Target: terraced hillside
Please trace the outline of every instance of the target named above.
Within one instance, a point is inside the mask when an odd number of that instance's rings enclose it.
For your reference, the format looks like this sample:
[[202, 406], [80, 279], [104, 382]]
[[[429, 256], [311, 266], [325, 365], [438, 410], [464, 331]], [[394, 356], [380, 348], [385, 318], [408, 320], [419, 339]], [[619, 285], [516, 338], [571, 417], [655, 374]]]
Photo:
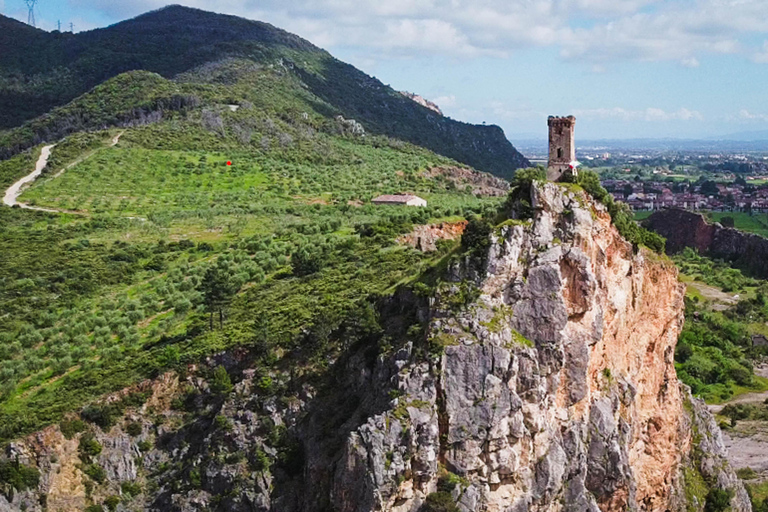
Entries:
[[[148, 71], [119, 74], [68, 104], [0, 137], [4, 144], [31, 131], [70, 126], [57, 135], [76, 130], [57, 141], [43, 174], [17, 198], [22, 203], [61, 214], [0, 207], [0, 360], [0, 436], [6, 440], [56, 420], [94, 398], [172, 368], [181, 368], [228, 347], [262, 347], [268, 360], [296, 360], [309, 367], [323, 366], [328, 336], [350, 315], [364, 315], [366, 300], [412, 278], [447, 254], [459, 241], [445, 241], [436, 253], [423, 253], [394, 242], [415, 224], [460, 220], [497, 209], [508, 183], [462, 166], [455, 161], [399, 139], [373, 134], [347, 119], [333, 116], [333, 107], [306, 89], [298, 76], [281, 66], [261, 67], [241, 58], [202, 66], [171, 81]], [[0, 162], [0, 185], [4, 190], [34, 169], [41, 143]], [[378, 194], [403, 192], [419, 194], [430, 206], [414, 209], [374, 207], [369, 200]], [[118, 125], [123, 127], [84, 132], [83, 127]]]

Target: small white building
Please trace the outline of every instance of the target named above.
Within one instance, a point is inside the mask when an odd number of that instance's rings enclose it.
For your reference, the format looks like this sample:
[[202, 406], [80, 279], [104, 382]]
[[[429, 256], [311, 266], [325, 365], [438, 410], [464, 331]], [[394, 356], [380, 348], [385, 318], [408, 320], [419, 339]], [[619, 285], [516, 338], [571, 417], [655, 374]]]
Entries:
[[427, 207], [427, 201], [415, 195], [382, 195], [372, 199], [372, 203], [376, 205], [398, 205]]

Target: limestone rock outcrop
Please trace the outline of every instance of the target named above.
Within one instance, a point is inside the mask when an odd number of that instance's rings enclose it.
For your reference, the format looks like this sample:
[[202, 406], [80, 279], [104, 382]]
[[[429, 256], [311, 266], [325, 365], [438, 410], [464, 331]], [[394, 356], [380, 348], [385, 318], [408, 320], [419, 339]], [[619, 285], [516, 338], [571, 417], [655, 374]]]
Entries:
[[[10, 456], [41, 471], [39, 487], [0, 498], [0, 510], [77, 510], [115, 495], [126, 497], [118, 510], [308, 512], [417, 512], [426, 504], [453, 502], [460, 511], [523, 512], [703, 511], [708, 489], [730, 492], [732, 512], [750, 512], [750, 499], [727, 461], [720, 431], [706, 408], [676, 378], [673, 358], [676, 341], [683, 322], [683, 290], [672, 262], [643, 248], [637, 250], [617, 233], [605, 208], [571, 185], [547, 183], [532, 186], [529, 199], [532, 218], [507, 221], [493, 230], [487, 251], [474, 250], [448, 264], [433, 293], [405, 287], [377, 304], [384, 331], [375, 339], [357, 342], [329, 363], [325, 380], [294, 378], [291, 367], [268, 374], [250, 365], [246, 351], [224, 353], [210, 360], [207, 368], [190, 368], [184, 376], [169, 374], [149, 385], [150, 399], [95, 437], [102, 447], [97, 462], [104, 470], [104, 482], [94, 483], [77, 447], [83, 433], [68, 441], [56, 426], [12, 444]], [[225, 366], [236, 381], [232, 394], [213, 394], [203, 376], [217, 365]]]
[[[694, 407], [689, 392], [677, 380], [673, 362], [675, 344], [683, 321], [683, 289], [671, 262], [644, 249], [638, 252], [617, 233], [603, 207], [564, 186], [548, 184], [532, 188], [533, 220], [507, 223], [494, 234], [489, 254], [479, 262], [469, 258], [451, 268], [451, 284], [442, 287], [432, 308], [428, 335], [441, 354], [433, 357], [428, 371], [424, 365], [402, 366], [395, 380], [399, 396], [390, 410], [376, 416], [350, 435], [336, 473], [335, 508], [347, 512], [370, 510], [414, 511], [438, 488], [441, 472], [456, 474], [461, 480], [451, 490], [462, 511], [637, 510], [697, 510], [703, 508], [703, 497], [694, 505], [686, 491], [685, 474], [693, 473], [733, 493], [732, 510], [750, 510], [749, 498], [727, 463], [718, 429], [704, 407]], [[695, 460], [693, 450], [707, 452], [707, 461]], [[354, 496], [339, 491], [356, 488]]]
[[437, 242], [440, 240], [454, 240], [460, 238], [466, 227], [467, 221], [460, 221], [458, 222], [443, 222], [435, 224], [423, 225], [414, 226], [413, 231], [397, 238], [397, 242], [401, 244], [408, 245], [423, 252], [431, 252], [437, 250]]
[[404, 91], [402, 91], [399, 93], [408, 98], [422, 106], [431, 110], [435, 112], [441, 116], [443, 116], [443, 113], [437, 104], [417, 94]]

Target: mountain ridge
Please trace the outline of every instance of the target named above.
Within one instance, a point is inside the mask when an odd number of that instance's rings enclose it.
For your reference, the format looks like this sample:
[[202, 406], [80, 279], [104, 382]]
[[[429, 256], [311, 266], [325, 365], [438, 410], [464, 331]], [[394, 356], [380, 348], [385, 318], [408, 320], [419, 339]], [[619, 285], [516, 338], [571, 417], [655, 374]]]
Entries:
[[[0, 57], [0, 67], [5, 69], [0, 75], [0, 127], [11, 128], [27, 123], [56, 107], [61, 107], [108, 79], [130, 70], [143, 70], [157, 73], [169, 80], [205, 64], [232, 58], [244, 58], [265, 66], [279, 65], [300, 78], [311, 92], [333, 107], [335, 115], [356, 119], [370, 132], [405, 140], [501, 177], [510, 178], [515, 169], [531, 165], [506, 138], [500, 127], [472, 125], [440, 116], [350, 65], [340, 61], [308, 41], [266, 23], [179, 6], [169, 6], [107, 27], [73, 35], [26, 30], [18, 22], [0, 18], [0, 27], [11, 26], [15, 35], [9, 46], [11, 51]], [[46, 139], [38, 133], [25, 147]], [[24, 50], [31, 45], [35, 48], [34, 53]]]

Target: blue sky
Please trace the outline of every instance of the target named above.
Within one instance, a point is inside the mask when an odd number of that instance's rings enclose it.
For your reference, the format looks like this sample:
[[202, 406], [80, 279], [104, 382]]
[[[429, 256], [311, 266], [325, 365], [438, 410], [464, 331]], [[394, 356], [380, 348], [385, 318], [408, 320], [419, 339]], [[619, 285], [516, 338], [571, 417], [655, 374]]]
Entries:
[[[499, 124], [510, 138], [546, 137], [546, 115], [576, 115], [578, 138], [680, 137], [694, 138], [768, 129], [768, 0], [387, 0], [228, 0], [213, 2], [183, 0], [178, 3], [269, 22], [304, 37], [399, 90], [410, 90], [438, 103], [446, 114], [458, 120]], [[52, 30], [60, 18], [63, 28], [73, 21], [76, 31], [105, 26], [167, 4], [161, 0], [40, 0], [35, 14], [40, 28]], [[0, 0], [2, 14], [26, 21], [27, 12], [23, 0]]]

